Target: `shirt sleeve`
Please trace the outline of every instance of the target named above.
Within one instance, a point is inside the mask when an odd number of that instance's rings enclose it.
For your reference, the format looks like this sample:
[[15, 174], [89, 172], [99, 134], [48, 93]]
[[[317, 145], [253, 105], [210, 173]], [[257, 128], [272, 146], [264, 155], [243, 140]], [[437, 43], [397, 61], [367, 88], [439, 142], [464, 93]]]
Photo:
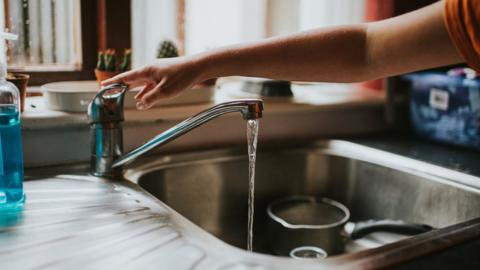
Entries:
[[465, 60], [467, 64], [478, 72], [480, 72], [480, 0], [445, 0], [444, 17], [446, 27], [453, 43]]

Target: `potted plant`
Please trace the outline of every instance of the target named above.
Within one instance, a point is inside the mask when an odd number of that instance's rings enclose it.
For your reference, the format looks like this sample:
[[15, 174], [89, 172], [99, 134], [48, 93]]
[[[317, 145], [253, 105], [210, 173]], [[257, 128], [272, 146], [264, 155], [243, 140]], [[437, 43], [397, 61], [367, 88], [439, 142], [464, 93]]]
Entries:
[[11, 82], [12, 83], [19, 89], [20, 95], [20, 100], [21, 112], [23, 112], [25, 107], [25, 101], [27, 93], [27, 87], [30, 76], [26, 74], [15, 73], [11, 73], [9, 72], [6, 77], [7, 81]]
[[169, 40], [165, 40], [161, 42], [160, 43], [157, 49], [157, 58], [167, 58], [178, 57], [179, 55], [178, 50], [174, 42]]
[[131, 49], [125, 49], [122, 63], [119, 65], [117, 65], [117, 57], [115, 49], [108, 49], [105, 51], [98, 51], [98, 58], [97, 65], [95, 71], [96, 78], [99, 83], [104, 80], [108, 79], [130, 69], [131, 67]]

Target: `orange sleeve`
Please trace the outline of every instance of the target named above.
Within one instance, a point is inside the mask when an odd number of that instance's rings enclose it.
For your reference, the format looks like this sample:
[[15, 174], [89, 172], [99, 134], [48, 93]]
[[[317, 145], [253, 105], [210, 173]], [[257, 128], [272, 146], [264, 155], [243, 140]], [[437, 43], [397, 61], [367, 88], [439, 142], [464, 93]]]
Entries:
[[444, 13], [445, 22], [447, 30], [454, 44], [465, 60], [467, 64], [478, 72], [480, 72], [480, 0], [446, 0], [445, 4]]

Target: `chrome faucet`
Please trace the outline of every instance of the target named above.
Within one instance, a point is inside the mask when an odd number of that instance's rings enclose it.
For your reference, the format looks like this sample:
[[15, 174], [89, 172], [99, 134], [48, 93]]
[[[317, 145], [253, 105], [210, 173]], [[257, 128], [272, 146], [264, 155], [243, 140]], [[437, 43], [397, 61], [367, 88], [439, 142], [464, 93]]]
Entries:
[[221, 103], [197, 114], [170, 128], [139, 147], [123, 155], [123, 140], [122, 123], [124, 120], [124, 97], [129, 87], [123, 84], [113, 84], [103, 88], [98, 92], [89, 105], [88, 110], [88, 116], [91, 129], [91, 173], [96, 176], [105, 177], [113, 177], [121, 175], [122, 171], [122, 166], [134, 160], [140, 156], [157, 147], [165, 144], [179, 137], [193, 129], [217, 117], [227, 113], [236, 112], [240, 112], [245, 120], [262, 118], [263, 106], [263, 101], [256, 99], [239, 100]]

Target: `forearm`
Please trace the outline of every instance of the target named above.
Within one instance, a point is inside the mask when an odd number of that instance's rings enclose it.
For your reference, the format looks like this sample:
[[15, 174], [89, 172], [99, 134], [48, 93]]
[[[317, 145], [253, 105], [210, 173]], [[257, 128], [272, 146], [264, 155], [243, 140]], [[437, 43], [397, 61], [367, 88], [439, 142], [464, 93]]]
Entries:
[[377, 22], [329, 28], [318, 29], [284, 37], [267, 39], [259, 42], [217, 49], [200, 55], [201, 77], [206, 79], [233, 75], [261, 77], [284, 80], [326, 82], [355, 82], [396, 75], [408, 72], [462, 62], [461, 58], [450, 40], [443, 21], [443, 1], [427, 7], [395, 18]]
[[371, 74], [373, 74], [377, 77], [384, 77], [437, 67], [460, 63], [464, 61], [452, 42], [447, 31], [444, 21], [443, 14], [444, 1], [439, 2], [407, 14], [386, 20], [370, 23], [367, 30], [369, 57], [368, 63]]
[[443, 2], [441, 1], [420, 10], [394, 18], [378, 22], [314, 30], [283, 37], [267, 39], [259, 42], [222, 48], [196, 55], [160, 60], [150, 65], [124, 73], [103, 82], [103, 85], [118, 83], [125, 83], [132, 87], [143, 86], [143, 90], [136, 96], [138, 108], [146, 109], [162, 98], [172, 97], [202, 81], [212, 78], [238, 75], [295, 81], [334, 82], [356, 82], [389, 76], [434, 67], [462, 62], [462, 59], [450, 39], [443, 21]]
[[366, 32], [365, 25], [361, 24], [355, 26], [327, 28], [304, 32], [284, 37], [272, 38], [254, 43], [221, 48], [199, 55], [202, 68], [202, 78], [222, 77], [235, 75], [244, 76], [262, 77], [275, 79], [299, 81], [333, 81], [339, 82], [362, 81], [366, 76]]

